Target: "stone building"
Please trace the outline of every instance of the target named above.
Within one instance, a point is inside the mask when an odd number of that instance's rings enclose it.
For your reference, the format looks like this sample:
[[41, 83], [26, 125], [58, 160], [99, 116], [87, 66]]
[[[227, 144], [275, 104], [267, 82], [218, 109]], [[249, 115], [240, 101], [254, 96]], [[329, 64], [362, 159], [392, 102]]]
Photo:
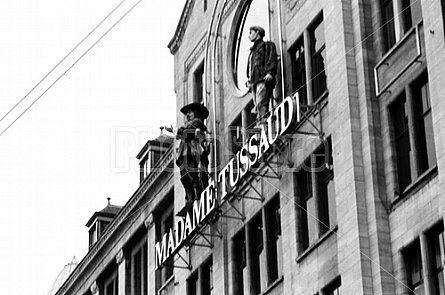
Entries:
[[[209, 185], [191, 207], [187, 208], [178, 170], [174, 165], [175, 149], [172, 143], [155, 145], [165, 147], [150, 170], [141, 174], [141, 185], [109, 225], [57, 294], [120, 294], [308, 294], [445, 294], [443, 269], [445, 261], [443, 228], [445, 181], [443, 171], [445, 164], [445, 104], [441, 101], [445, 71], [445, 4], [443, 0], [322, 0], [318, 1], [238, 0], [187, 0], [176, 30], [168, 46], [174, 57], [178, 126], [185, 124], [179, 109], [194, 102], [203, 103], [211, 113], [206, 121], [208, 141], [211, 145]], [[250, 43], [247, 38], [251, 24], [265, 28], [265, 38], [276, 43], [279, 64], [276, 85], [266, 125], [259, 125], [253, 113], [252, 97], [245, 85]], [[146, 146], [143, 153], [158, 150]]]

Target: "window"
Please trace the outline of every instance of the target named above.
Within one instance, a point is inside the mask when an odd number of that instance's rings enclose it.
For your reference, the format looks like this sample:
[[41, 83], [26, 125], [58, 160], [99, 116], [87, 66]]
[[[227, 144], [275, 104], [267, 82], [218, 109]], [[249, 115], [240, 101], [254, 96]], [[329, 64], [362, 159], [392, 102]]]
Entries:
[[422, 12], [421, 7], [420, 0], [404, 0], [402, 1], [403, 21], [403, 32], [405, 33], [411, 28], [419, 23], [422, 19]]
[[[234, 268], [234, 289], [236, 294], [260, 294], [265, 291], [267, 287], [271, 285], [281, 277], [282, 273], [282, 246], [280, 209], [279, 196], [277, 195], [247, 224], [248, 230], [242, 230], [233, 238]], [[247, 267], [250, 272], [250, 285], [246, 277]], [[249, 245], [246, 244], [246, 235], [248, 235]], [[246, 260], [248, 250], [250, 261]]]
[[431, 109], [428, 82], [426, 74], [409, 86], [405, 88], [405, 90], [391, 107], [391, 113], [397, 162], [398, 181], [400, 193], [403, 193], [406, 187], [421, 176], [425, 171], [436, 166], [436, 160], [433, 129], [432, 124]]
[[421, 257], [420, 244], [417, 240], [413, 245], [406, 249], [404, 254], [405, 260], [405, 264], [407, 269], [408, 287], [411, 294], [425, 294], [424, 282], [423, 277], [424, 277]]
[[382, 14], [383, 29], [384, 41], [384, 48], [385, 52], [386, 52], [395, 45], [396, 41], [395, 27], [394, 22], [394, 8], [393, 1], [391, 0], [385, 0], [383, 1], [382, 2], [382, 8], [381, 6]]
[[313, 25], [309, 29], [304, 32], [302, 37], [298, 39], [289, 52], [291, 58], [292, 74], [292, 92], [298, 92], [300, 103], [303, 107], [316, 101], [324, 94], [327, 89], [326, 78], [326, 58], [324, 24], [322, 17], [315, 21]]
[[296, 192], [297, 216], [297, 239], [298, 251], [302, 252], [311, 246], [325, 233], [336, 225], [335, 199], [333, 165], [331, 141], [329, 140], [305, 161], [301, 170], [295, 174], [297, 187]]
[[340, 295], [341, 279], [342, 278], [338, 277], [326, 287], [323, 290], [322, 294], [325, 295]]
[[118, 273], [116, 269], [112, 274], [110, 278], [105, 281], [104, 288], [104, 294], [107, 295], [118, 295]]
[[246, 248], [245, 231], [243, 230], [234, 237], [233, 247], [234, 259], [234, 269], [235, 267], [234, 276], [234, 280], [235, 284], [234, 289], [234, 293], [241, 295], [249, 293], [244, 291], [245, 286], [248, 286], [248, 282], [245, 281], [247, 277]]
[[444, 232], [443, 221], [433, 227], [423, 234], [402, 252], [404, 263], [406, 282], [403, 283], [407, 286], [407, 293], [415, 295], [430, 294], [434, 294], [441, 295], [445, 294], [444, 272], [445, 246]]
[[432, 247], [432, 266], [431, 273], [434, 281], [432, 285], [434, 291], [430, 294], [435, 294], [444, 295], [445, 293], [444, 273], [445, 253], [445, 247], [444, 230], [442, 222], [441, 224], [432, 230], [429, 235], [429, 239]]
[[253, 25], [258, 25], [262, 27], [266, 30], [266, 34], [265, 39], [268, 39], [268, 19], [269, 21], [268, 12], [269, 10], [268, 5], [268, 1], [263, 0], [261, 1], [247, 1], [238, 22], [235, 38], [235, 45], [233, 48], [233, 75], [235, 83], [238, 89], [242, 91], [247, 91], [246, 83], [247, 81], [247, 63], [250, 50], [252, 43], [248, 40], [249, 28]]
[[[174, 219], [173, 208], [174, 204], [173, 193], [172, 191], [167, 197], [167, 198], [159, 207], [156, 211], [155, 214], [156, 242], [161, 241], [163, 237], [169, 230], [173, 228]], [[157, 293], [166, 283], [168, 283], [173, 274], [173, 256], [170, 256], [163, 265], [158, 268], [155, 275], [156, 279], [156, 289]]]
[[310, 44], [311, 42], [310, 50], [312, 61], [312, 77], [313, 98], [315, 102], [318, 98], [322, 95], [326, 89], [325, 61], [326, 59], [325, 43], [324, 28], [324, 23], [322, 19], [310, 30]]
[[187, 281], [187, 294], [190, 295], [196, 295], [198, 294], [197, 291], [198, 278], [198, 274], [197, 272], [191, 276]]
[[195, 71], [194, 76], [194, 80], [195, 90], [194, 97], [193, 101], [199, 103], [203, 104], [206, 97], [206, 95], [204, 87], [204, 64], [203, 64]]
[[213, 286], [213, 276], [212, 263], [212, 259], [211, 259], [205, 263], [204, 264], [201, 268], [202, 279], [201, 282], [202, 295], [210, 295], [212, 294]]
[[212, 295], [213, 285], [212, 257], [196, 270], [187, 280], [187, 295], [199, 295], [197, 294], [206, 295]]
[[307, 94], [306, 87], [306, 73], [305, 58], [304, 43], [302, 37], [296, 44], [291, 52], [290, 51], [291, 57], [292, 67], [293, 87], [293, 91], [297, 91], [299, 95], [300, 105], [303, 107], [308, 104]]
[[381, 9], [383, 37], [384, 40], [383, 45], [385, 52], [389, 51], [401, 38], [405, 33], [409, 31], [412, 27], [417, 25], [422, 19], [421, 0], [381, 0]]
[[142, 242], [133, 249], [131, 256], [131, 276], [132, 294], [137, 295], [147, 295], [148, 289], [148, 256], [147, 258], [148, 252], [148, 247], [146, 238], [144, 238]]

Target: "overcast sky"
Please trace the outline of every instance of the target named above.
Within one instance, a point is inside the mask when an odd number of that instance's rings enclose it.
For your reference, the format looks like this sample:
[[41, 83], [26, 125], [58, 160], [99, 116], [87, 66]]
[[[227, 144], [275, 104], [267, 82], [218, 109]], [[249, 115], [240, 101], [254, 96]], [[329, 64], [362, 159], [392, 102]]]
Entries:
[[[138, 187], [139, 181], [135, 156], [146, 140], [159, 134], [159, 126], [175, 124], [175, 99], [173, 77], [173, 58], [167, 46], [175, 31], [185, 0], [143, 0], [69, 71], [61, 75], [138, 1], [126, 0], [106, 22], [80, 46], [6, 118], [0, 122], [0, 133], [58, 79], [62, 76], [28, 111], [0, 136], [0, 293], [21, 295], [38, 294], [46, 295], [56, 277], [63, 267], [75, 257], [79, 263], [88, 249], [88, 236], [85, 224], [94, 212], [105, 208], [109, 196], [113, 204], [124, 205]], [[19, 101], [104, 18], [123, 0], [78, 0], [50, 1], [6, 0], [0, 2], [0, 119]]]

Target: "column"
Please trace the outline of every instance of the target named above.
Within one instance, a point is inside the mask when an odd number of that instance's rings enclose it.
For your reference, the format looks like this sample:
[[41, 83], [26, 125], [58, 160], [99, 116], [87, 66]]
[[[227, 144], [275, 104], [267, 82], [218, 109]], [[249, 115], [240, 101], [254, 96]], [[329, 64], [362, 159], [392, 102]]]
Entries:
[[116, 262], [118, 266], [118, 295], [126, 295], [130, 294], [130, 283], [129, 285], [130, 272], [129, 268], [130, 264], [129, 258], [125, 250], [123, 249], [122, 248], [116, 256]]

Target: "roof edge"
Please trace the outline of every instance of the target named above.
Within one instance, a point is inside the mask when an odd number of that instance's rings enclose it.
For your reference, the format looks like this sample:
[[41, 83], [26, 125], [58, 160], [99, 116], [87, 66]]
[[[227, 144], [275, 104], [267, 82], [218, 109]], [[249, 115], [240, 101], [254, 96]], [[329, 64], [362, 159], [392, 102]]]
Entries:
[[193, 5], [194, 7], [195, 0], [187, 0], [185, 4], [175, 31], [174, 35], [171, 40], [168, 44], [167, 46], [172, 54], [175, 54], [180, 46], [183, 37], [192, 11]]

